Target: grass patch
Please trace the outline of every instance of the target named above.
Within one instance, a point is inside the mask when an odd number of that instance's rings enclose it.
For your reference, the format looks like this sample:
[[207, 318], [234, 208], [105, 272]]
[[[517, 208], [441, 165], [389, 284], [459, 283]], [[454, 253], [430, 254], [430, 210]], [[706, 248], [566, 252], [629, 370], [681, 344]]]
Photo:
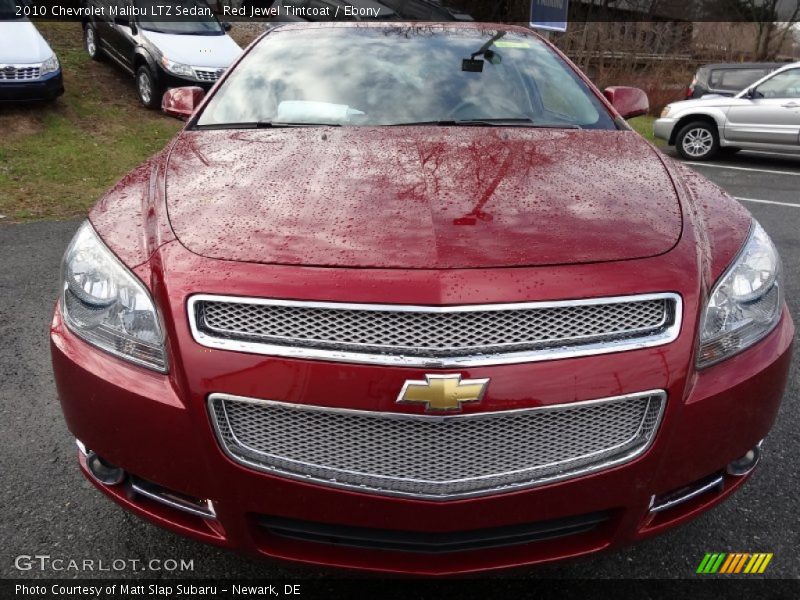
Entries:
[[644, 116], [636, 117], [628, 120], [629, 125], [647, 140], [659, 146], [665, 146], [666, 142], [660, 139], [656, 139], [653, 135], [653, 124], [656, 118], [654, 117], [646, 115]]
[[0, 214], [13, 221], [82, 216], [109, 187], [131, 169], [162, 148], [181, 126], [179, 121], [141, 107], [137, 101], [132, 77], [108, 62], [90, 61], [83, 48], [80, 24], [40, 22], [37, 26], [59, 57], [64, 75], [65, 95], [54, 102], [0, 106], [0, 128], [4, 132], [0, 146]]

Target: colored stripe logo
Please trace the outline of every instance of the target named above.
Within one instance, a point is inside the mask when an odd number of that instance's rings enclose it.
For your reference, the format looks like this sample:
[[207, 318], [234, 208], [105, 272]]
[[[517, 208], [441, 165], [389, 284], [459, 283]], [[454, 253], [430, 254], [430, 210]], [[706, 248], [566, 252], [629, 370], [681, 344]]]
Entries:
[[696, 574], [763, 574], [773, 557], [773, 553], [706, 553], [703, 559], [697, 569]]

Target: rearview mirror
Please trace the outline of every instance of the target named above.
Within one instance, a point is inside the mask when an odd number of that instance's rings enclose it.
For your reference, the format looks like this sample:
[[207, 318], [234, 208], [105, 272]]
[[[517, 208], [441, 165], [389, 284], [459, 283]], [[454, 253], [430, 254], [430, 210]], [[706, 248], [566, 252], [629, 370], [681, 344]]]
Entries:
[[649, 110], [649, 101], [647, 95], [641, 89], [632, 87], [622, 86], [607, 87], [604, 91], [604, 95], [622, 117], [626, 119], [642, 115], [647, 114]]
[[205, 93], [202, 88], [195, 86], [188, 86], [170, 89], [164, 93], [162, 100], [162, 109], [165, 114], [178, 118], [182, 120], [187, 120], [194, 112], [203, 100]]
[[223, 21], [219, 24], [221, 24], [221, 26], [225, 32], [229, 32], [232, 28], [232, 24], [227, 21]]

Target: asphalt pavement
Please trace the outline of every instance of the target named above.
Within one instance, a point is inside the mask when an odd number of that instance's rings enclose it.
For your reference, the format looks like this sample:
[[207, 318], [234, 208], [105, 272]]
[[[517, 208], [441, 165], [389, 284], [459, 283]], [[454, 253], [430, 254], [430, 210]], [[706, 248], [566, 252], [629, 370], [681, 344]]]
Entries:
[[[78, 471], [74, 442], [64, 423], [52, 379], [47, 333], [57, 287], [59, 260], [79, 221], [0, 225], [0, 433], [3, 457], [0, 469], [0, 577], [91, 577], [308, 578], [327, 576], [330, 572], [263, 561], [214, 548], [176, 535], [142, 521], [113, 504], [91, 486]], [[514, 577], [691, 578], [705, 552], [771, 552], [775, 554], [765, 576], [800, 579], [800, 469], [800, 415], [797, 355], [794, 359], [792, 376], [776, 426], [765, 443], [762, 464], [744, 489], [720, 506], [687, 525], [659, 537], [619, 551], [552, 566], [513, 572]], [[742, 153], [728, 160], [692, 166], [741, 200], [771, 235], [782, 253], [786, 274], [787, 299], [796, 323], [800, 318], [800, 159]], [[46, 555], [54, 559], [93, 561], [94, 572], [32, 568], [20, 570], [18, 556]], [[97, 570], [115, 560], [146, 562], [155, 559], [169, 565], [168, 559], [192, 560], [192, 571]]]

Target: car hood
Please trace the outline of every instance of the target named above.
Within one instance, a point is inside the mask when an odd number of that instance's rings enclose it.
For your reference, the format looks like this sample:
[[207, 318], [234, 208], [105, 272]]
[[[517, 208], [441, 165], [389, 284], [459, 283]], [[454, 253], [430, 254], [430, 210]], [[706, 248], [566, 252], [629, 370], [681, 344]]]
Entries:
[[142, 29], [142, 34], [165, 56], [171, 61], [197, 67], [227, 68], [238, 58], [242, 51], [235, 41], [227, 35], [181, 35], [160, 33]]
[[405, 268], [409, 269], [511, 267], [624, 260], [654, 256], [670, 251], [681, 235], [682, 217], [673, 184], [656, 150], [633, 132], [535, 129], [402, 127], [398, 128], [294, 128], [271, 130], [188, 130], [179, 137], [171, 151], [166, 174], [168, 217], [177, 237], [190, 251], [207, 257], [247, 262], [345, 267]]
[[709, 108], [713, 107], [720, 108], [735, 106], [750, 105], [752, 101], [745, 98], [737, 98], [729, 96], [715, 95], [706, 95], [701, 98], [674, 102], [669, 105], [676, 112], [704, 108]]
[[15, 64], [42, 63], [53, 55], [53, 51], [33, 24], [25, 19], [10, 21], [0, 21], [0, 64], [10, 63]]

